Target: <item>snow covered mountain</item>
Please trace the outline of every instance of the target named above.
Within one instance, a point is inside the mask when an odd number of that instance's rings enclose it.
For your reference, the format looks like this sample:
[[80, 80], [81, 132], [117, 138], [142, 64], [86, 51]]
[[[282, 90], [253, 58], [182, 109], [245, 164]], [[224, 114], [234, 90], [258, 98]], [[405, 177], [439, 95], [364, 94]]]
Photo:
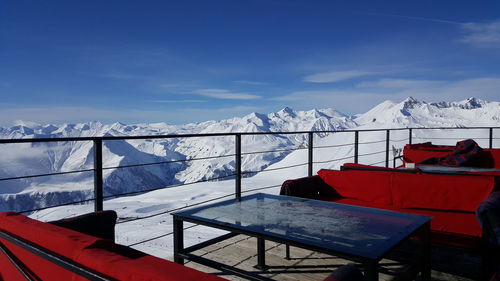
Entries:
[[[328, 130], [341, 131], [346, 129], [420, 127], [500, 126], [500, 103], [485, 101], [473, 98], [458, 102], [425, 103], [411, 97], [399, 103], [389, 101], [383, 102], [364, 114], [348, 116], [332, 109], [297, 111], [287, 108], [268, 114], [252, 113], [247, 116], [218, 121], [209, 121], [176, 126], [163, 123], [129, 125], [120, 123], [104, 124], [97, 122], [57, 125], [42, 125], [29, 122], [21, 122], [9, 128], [0, 128], [0, 138], [38, 138], [159, 135], [210, 133], [291, 131]], [[103, 159], [105, 195], [109, 195], [224, 177], [230, 178], [234, 172], [234, 136], [222, 137], [153, 139], [147, 140], [103, 141]], [[39, 144], [13, 144], [1, 145], [0, 178], [5, 178], [71, 171], [88, 170], [81, 173], [0, 181], [0, 210], [24, 210], [91, 198], [93, 185], [93, 142], [56, 142]], [[303, 134], [284, 135], [254, 135], [242, 137], [242, 171], [259, 171], [273, 164], [277, 164], [287, 156], [294, 157], [287, 149], [306, 146], [307, 136]], [[332, 141], [327, 138], [328, 134], [317, 135], [317, 145], [331, 145]], [[352, 154], [352, 146], [336, 150], [338, 158]], [[113, 167], [157, 162], [172, 162], [159, 165], [139, 166], [120, 168]], [[336, 138], [333, 144], [353, 142], [351, 137]], [[250, 152], [283, 150], [274, 153], [244, 154]], [[374, 151], [374, 147], [361, 146], [361, 151], [366, 150]], [[320, 159], [325, 155], [319, 154], [315, 159]], [[204, 159], [193, 161], [182, 161], [189, 159]]]
[[498, 126], [500, 123], [500, 102], [490, 102], [474, 98], [470, 98], [466, 100], [457, 102], [449, 102], [429, 103], [417, 100], [414, 98], [410, 97], [399, 103], [395, 103], [391, 101], [386, 101], [376, 106], [372, 109], [365, 113], [357, 115], [354, 120], [357, 124], [364, 128], [387, 128], [410, 127], [455, 127], [478, 126]]
[[[227, 137], [158, 139], [121, 141], [103, 141], [103, 159], [104, 175], [105, 195], [110, 195], [162, 187], [182, 183], [187, 183], [233, 175], [234, 171], [234, 136]], [[288, 107], [278, 112], [265, 115], [257, 113], [225, 120], [173, 126], [164, 123], [127, 125], [120, 123], [106, 125], [99, 122], [57, 125], [45, 125], [23, 122], [9, 128], [0, 128], [0, 138], [49, 138], [72, 137], [153, 135], [211, 133], [328, 130], [343, 130], [357, 125], [350, 117], [331, 109], [303, 111], [294, 111]], [[93, 168], [93, 143], [89, 141], [83, 142], [63, 142], [36, 144], [11, 144], [0, 146], [0, 152], [5, 155], [0, 164], [0, 178], [4, 178], [72, 171], [88, 170]], [[83, 200], [92, 196], [93, 175], [91, 171], [81, 173], [31, 178], [16, 180], [0, 181], [0, 210], [24, 210], [77, 200]], [[307, 140], [304, 134], [279, 136], [275, 135], [251, 136], [242, 136], [242, 153], [267, 150], [281, 150], [300, 146]], [[270, 154], [248, 154], [242, 158], [243, 171], [258, 171], [282, 159], [288, 152], [283, 151]], [[118, 168], [114, 167], [158, 162], [174, 162], [158, 165]], [[204, 160], [184, 162], [183, 160], [204, 158]], [[210, 158], [224, 155], [228, 157], [218, 158]]]

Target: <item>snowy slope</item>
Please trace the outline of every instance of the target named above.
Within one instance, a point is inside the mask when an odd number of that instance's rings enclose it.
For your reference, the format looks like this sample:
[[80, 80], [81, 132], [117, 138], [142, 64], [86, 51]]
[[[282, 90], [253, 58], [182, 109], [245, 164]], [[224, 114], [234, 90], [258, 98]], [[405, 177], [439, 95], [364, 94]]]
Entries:
[[[97, 122], [56, 125], [43, 125], [30, 122], [21, 122], [9, 128], [0, 128], [0, 138], [41, 138], [144, 135], [202, 133], [261, 132], [284, 131], [335, 130], [339, 133], [315, 135], [315, 168], [336, 168], [345, 161], [352, 161], [353, 149], [352, 143], [354, 138], [353, 133], [339, 131], [347, 129], [430, 127], [500, 126], [500, 103], [485, 101], [473, 98], [457, 102], [426, 103], [410, 97], [399, 103], [389, 101], [383, 102], [364, 114], [348, 116], [332, 109], [298, 111], [288, 108], [269, 114], [252, 113], [248, 115], [219, 121], [209, 121], [176, 126], [163, 123], [145, 124], [104, 124]], [[234, 135], [225, 137], [157, 139], [103, 142], [103, 165], [108, 168], [104, 172], [105, 195], [150, 189], [182, 183], [190, 183], [214, 178], [231, 177], [234, 173]], [[0, 178], [93, 169], [93, 142], [56, 142], [47, 144], [12, 144], [0, 146], [3, 157], [0, 163]], [[5, 181], [0, 181], [0, 210], [18, 210], [35, 208], [92, 197], [93, 173], [89, 172]], [[242, 137], [242, 171], [259, 171], [271, 165], [284, 165], [304, 151], [291, 152], [286, 149], [305, 147], [308, 139], [305, 134], [284, 135], [251, 135]], [[360, 161], [368, 164], [379, 163], [385, 159], [385, 132], [365, 132], [360, 134], [361, 141], [374, 143], [360, 145]], [[391, 147], [400, 148], [409, 140], [405, 131], [391, 133]], [[173, 163], [140, 167], [112, 168], [119, 166], [173, 161]], [[484, 147], [486, 131], [475, 131], [476, 136]], [[450, 131], [445, 136], [461, 138], [463, 133]], [[272, 153], [244, 154], [259, 151], [277, 151]], [[441, 133], [426, 131], [428, 137]], [[416, 142], [422, 133], [415, 130]], [[452, 145], [457, 139], [444, 140]], [[294, 165], [305, 164], [303, 159]], [[189, 159], [203, 159], [194, 161], [183, 161]]]
[[[104, 171], [105, 195], [156, 188], [181, 183], [187, 183], [234, 175], [234, 136], [227, 137], [151, 139], [147, 140], [111, 141], [103, 141], [103, 166], [109, 168]], [[340, 130], [357, 126], [351, 118], [331, 109], [303, 111], [294, 111], [288, 107], [278, 112], [265, 115], [253, 112], [247, 116], [218, 121], [210, 121], [174, 126], [163, 123], [126, 125], [121, 123], [105, 124], [98, 122], [56, 125], [42, 125], [34, 123], [22, 122], [13, 127], [0, 129], [0, 138], [39, 138], [154, 135], [206, 133], [257, 132], [311, 130]], [[0, 161], [0, 177], [4, 178], [93, 169], [93, 144], [89, 141], [83, 142], [60, 142], [45, 144], [12, 144], [0, 146], [0, 153], [10, 156], [9, 161]], [[81, 200], [91, 197], [93, 178], [92, 171], [58, 176], [42, 177], [0, 182], [0, 210], [18, 210], [29, 209], [73, 201], [72, 197]], [[243, 153], [266, 150], [280, 150], [301, 146], [307, 138], [304, 134], [279, 136], [270, 135], [242, 137]], [[271, 154], [249, 154], [244, 156], [242, 163], [244, 171], [258, 171], [281, 159], [290, 152], [282, 151]], [[116, 169], [112, 167], [173, 161], [174, 163], [141, 167], [132, 167]], [[204, 159], [217, 156], [228, 156], [223, 158]], [[35, 196], [37, 200], [31, 200], [29, 196]], [[182, 160], [201, 159], [205, 160], [187, 161]]]
[[457, 102], [450, 102], [428, 103], [423, 101], [419, 101], [411, 97], [399, 103], [395, 103], [391, 101], [386, 101], [376, 106], [368, 112], [359, 115], [353, 120], [363, 128], [387, 128], [410, 127], [454, 127], [477, 126], [497, 126], [500, 122], [500, 102], [490, 102], [474, 98], [470, 98], [466, 100]]

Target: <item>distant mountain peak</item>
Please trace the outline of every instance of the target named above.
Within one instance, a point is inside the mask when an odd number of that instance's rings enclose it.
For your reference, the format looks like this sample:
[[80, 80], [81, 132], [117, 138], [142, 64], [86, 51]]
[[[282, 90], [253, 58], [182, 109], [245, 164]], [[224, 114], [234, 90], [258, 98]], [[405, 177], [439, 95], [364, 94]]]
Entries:
[[483, 104], [487, 103], [486, 102], [480, 99], [473, 97], [469, 97], [471, 98], [466, 99], [464, 105], [465, 108], [468, 109], [481, 108]]
[[37, 123], [36, 122], [20, 120], [17, 120], [13, 122], [13, 125], [15, 126], [32, 127], [30, 128], [36, 127], [41, 125]]
[[422, 103], [416, 99], [415, 98], [410, 96], [402, 102], [402, 106], [400, 110], [403, 115], [407, 116], [411, 115], [409, 112], [409, 110]]
[[291, 108], [290, 107], [286, 107], [282, 109], [277, 113], [293, 116], [292, 117], [296, 116], [296, 112]]

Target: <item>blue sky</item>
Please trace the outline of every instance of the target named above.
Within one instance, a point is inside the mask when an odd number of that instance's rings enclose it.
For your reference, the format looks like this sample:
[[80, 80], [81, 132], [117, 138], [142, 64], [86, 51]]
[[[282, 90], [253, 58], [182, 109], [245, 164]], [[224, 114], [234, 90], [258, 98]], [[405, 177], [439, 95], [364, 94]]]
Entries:
[[161, 122], [176, 124], [240, 116], [253, 112], [269, 113], [287, 106], [300, 110], [330, 107], [348, 114], [362, 113], [385, 100], [401, 101], [409, 96], [429, 102], [462, 100], [472, 96], [497, 102], [500, 95], [500, 1], [485, 1], [399, 1], [240, 0], [182, 1], [112, 1], [0, 0], [0, 125], [8, 125], [19, 119], [46, 123], [61, 123], [97, 120], [106, 123], [118, 121], [126, 123]]

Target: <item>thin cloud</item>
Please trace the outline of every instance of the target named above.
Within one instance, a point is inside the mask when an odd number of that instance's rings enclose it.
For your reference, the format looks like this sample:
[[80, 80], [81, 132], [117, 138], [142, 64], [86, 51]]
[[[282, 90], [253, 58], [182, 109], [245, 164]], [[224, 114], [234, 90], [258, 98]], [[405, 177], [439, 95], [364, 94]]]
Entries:
[[337, 71], [322, 73], [318, 73], [306, 76], [303, 80], [306, 82], [317, 83], [332, 83], [350, 79], [364, 76], [378, 74], [374, 72], [361, 71], [353, 70], [351, 71]]
[[449, 20], [433, 18], [424, 17], [412, 16], [403, 15], [391, 14], [382, 13], [370, 12], [361, 12], [362, 14], [380, 16], [389, 17], [393, 17], [398, 18], [415, 20], [422, 21], [440, 23], [450, 24], [459, 25], [463, 23]]
[[431, 80], [421, 80], [399, 79], [381, 79], [376, 81], [362, 82], [355, 86], [359, 88], [374, 89], [405, 89], [418, 88], [427, 87], [425, 88], [441, 86], [445, 82], [441, 81]]
[[350, 114], [360, 113], [370, 109], [377, 104], [388, 99], [395, 101], [400, 101], [410, 96], [431, 102], [448, 101], [454, 101], [466, 99], [470, 97], [475, 97], [491, 101], [497, 100], [500, 83], [500, 77], [478, 77], [480, 78], [467, 79], [455, 81], [435, 80], [388, 79], [382, 79], [378, 81], [361, 83], [352, 88], [346, 89], [330, 89], [293, 92], [287, 95], [273, 98], [273, 100], [282, 102], [288, 106], [306, 108], [331, 107]]
[[236, 84], [251, 85], [265, 85], [268, 83], [256, 81], [242, 80], [237, 80], [232, 82]]
[[461, 28], [464, 33], [463, 37], [459, 41], [463, 43], [482, 48], [500, 48], [500, 20], [488, 23], [468, 23], [462, 24]]
[[208, 101], [204, 100], [198, 100], [188, 99], [185, 99], [181, 100], [152, 100], [148, 102], [159, 103], [204, 103]]
[[247, 114], [251, 112], [262, 110], [258, 107], [248, 106], [242, 106], [215, 108], [193, 108], [179, 107], [168, 111], [162, 110], [111, 109], [104, 109], [87, 107], [61, 106], [55, 106], [53, 107], [20, 107], [2, 108], [0, 111], [0, 126], [11, 126], [21, 120], [35, 120], [40, 124], [50, 124], [73, 123], [86, 122], [98, 120], [104, 123], [120, 122], [132, 124], [139, 123], [165, 122], [171, 124], [185, 124], [195, 122], [201, 122], [211, 120], [219, 120]]
[[196, 90], [195, 93], [200, 95], [218, 99], [222, 99], [241, 100], [246, 100], [259, 99], [262, 97], [260, 96], [251, 94], [243, 93], [236, 93], [223, 89], [199, 89], [201, 90]]

